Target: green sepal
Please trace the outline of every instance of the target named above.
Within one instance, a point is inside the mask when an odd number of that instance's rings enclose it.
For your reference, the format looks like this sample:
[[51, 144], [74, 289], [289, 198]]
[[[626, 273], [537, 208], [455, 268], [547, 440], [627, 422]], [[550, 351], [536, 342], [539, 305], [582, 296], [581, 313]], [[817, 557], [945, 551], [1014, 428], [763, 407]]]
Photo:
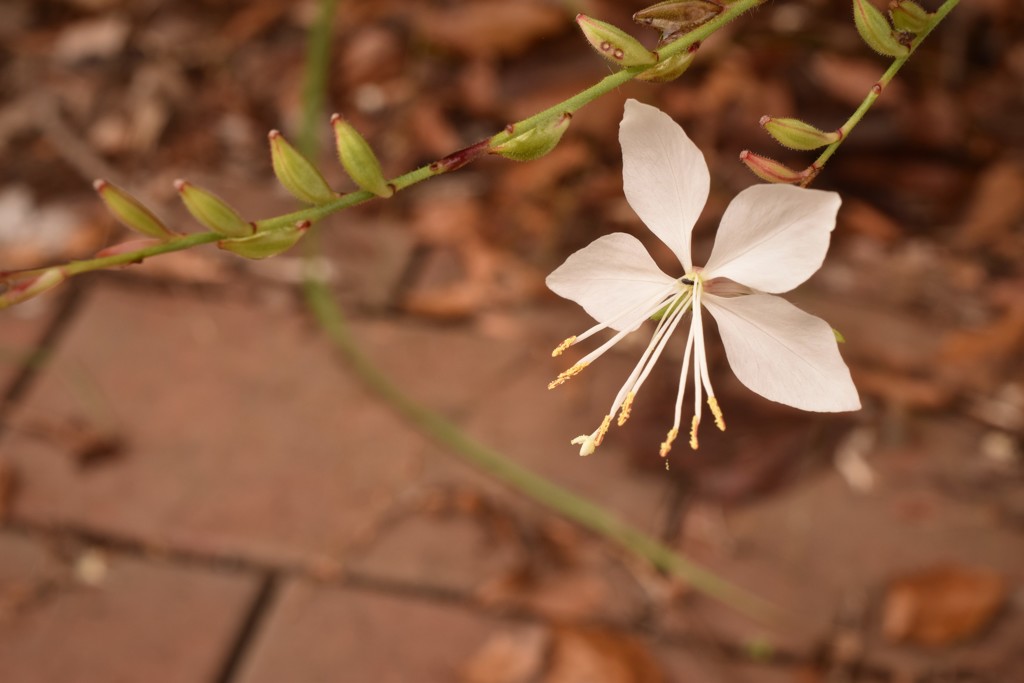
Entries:
[[348, 174], [359, 188], [380, 197], [391, 197], [395, 190], [394, 186], [388, 183], [383, 174], [380, 163], [369, 144], [355, 128], [337, 113], [331, 117], [331, 124], [334, 131], [339, 160]]
[[899, 30], [919, 34], [923, 32], [930, 26], [933, 15], [911, 0], [894, 0], [890, 4], [889, 14], [894, 27]]
[[93, 182], [93, 187], [113, 216], [123, 224], [131, 229], [148, 236], [164, 240], [174, 237], [175, 233], [169, 229], [147, 208], [139, 201], [122, 189], [102, 179], [98, 179]]
[[278, 130], [272, 130], [268, 135], [271, 151], [273, 170], [278, 180], [294, 197], [306, 203], [320, 205], [331, 201], [337, 197], [315, 166], [288, 142]]
[[568, 128], [572, 117], [571, 112], [566, 112], [561, 115], [542, 122], [527, 131], [491, 148], [489, 152], [517, 161], [530, 161], [545, 155], [555, 148]]
[[903, 57], [909, 53], [909, 48], [898, 40], [885, 16], [867, 0], [853, 0], [853, 13], [856, 27], [863, 40], [875, 51], [883, 55], [893, 57]]
[[775, 118], [768, 116], [763, 116], [759, 123], [766, 132], [782, 145], [791, 149], [804, 151], [817, 149], [833, 143], [841, 139], [841, 135], [838, 131], [826, 132], [819, 129], [798, 119], [786, 118]]
[[277, 255], [293, 247], [310, 227], [311, 223], [307, 220], [298, 222], [293, 228], [284, 228], [265, 231], [246, 237], [221, 240], [217, 243], [218, 247], [248, 259], [263, 259]]
[[688, 50], [663, 60], [650, 68], [638, 74], [635, 79], [648, 82], [669, 82], [681, 76], [692, 64], [697, 52]]
[[576, 20], [589, 44], [604, 58], [616, 64], [626, 67], [654, 65], [658, 60], [658, 55], [645, 47], [629, 34], [612, 25], [582, 14], [578, 14]]
[[250, 222], [244, 220], [231, 206], [215, 195], [184, 180], [178, 179], [174, 184], [180, 198], [191, 215], [201, 224], [213, 232], [229, 237], [243, 237], [251, 235], [255, 232], [255, 226]]

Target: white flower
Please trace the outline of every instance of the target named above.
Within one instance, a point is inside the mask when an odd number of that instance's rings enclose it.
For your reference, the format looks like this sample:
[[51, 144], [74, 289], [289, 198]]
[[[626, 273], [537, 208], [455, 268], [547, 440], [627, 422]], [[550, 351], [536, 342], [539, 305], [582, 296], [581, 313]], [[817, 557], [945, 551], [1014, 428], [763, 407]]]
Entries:
[[690, 427], [690, 446], [696, 450], [703, 391], [718, 427], [724, 430], [724, 421], [711, 385], [705, 351], [702, 305], [716, 319], [728, 361], [740, 382], [765, 398], [807, 411], [834, 412], [860, 409], [859, 398], [830, 325], [772, 294], [789, 291], [809, 278], [823, 264], [841, 198], [835, 193], [782, 185], [755, 185], [739, 193], [724, 212], [710, 258], [704, 267], [693, 266], [690, 235], [709, 194], [709, 172], [701, 152], [669, 116], [653, 107], [629, 99], [620, 127], [625, 197], [642, 220], [679, 258], [684, 276], [671, 277], [660, 270], [637, 238], [624, 233], [605, 235], [572, 255], [546, 279], [548, 287], [559, 295], [579, 303], [599, 324], [559, 345], [553, 355], [609, 327], [617, 333], [554, 380], [548, 388], [561, 385], [650, 318], [659, 318], [650, 342], [596, 432], [572, 440], [588, 456], [600, 443], [617, 413], [619, 426], [627, 420], [634, 398], [687, 312], [692, 312], [675, 407], [675, 421], [660, 449], [666, 456], [680, 429], [685, 387], [693, 363], [694, 411]]

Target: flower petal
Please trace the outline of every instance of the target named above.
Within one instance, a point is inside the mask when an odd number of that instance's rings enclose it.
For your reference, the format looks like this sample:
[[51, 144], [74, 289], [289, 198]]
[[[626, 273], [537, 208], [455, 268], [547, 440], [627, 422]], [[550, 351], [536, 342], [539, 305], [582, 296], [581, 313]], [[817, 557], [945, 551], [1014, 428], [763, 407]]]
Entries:
[[624, 115], [620, 126], [619, 137], [623, 155], [624, 192], [629, 204], [649, 229], [657, 235], [677, 256], [688, 273], [693, 267], [690, 248], [692, 230], [707, 200], [710, 183], [709, 171], [702, 153], [673, 119], [655, 107], [631, 99], [626, 101]]
[[624, 318], [631, 310], [657, 297], [659, 292], [666, 292], [674, 286], [675, 280], [661, 271], [637, 238], [625, 233], [613, 233], [599, 238], [586, 247], [569, 256], [567, 260], [547, 277], [546, 284], [555, 293], [578, 303], [599, 322], [620, 331], [636, 329], [647, 317], [638, 314], [637, 319]]
[[769, 399], [804, 410], [823, 412], [857, 411], [861, 404], [847, 367], [839, 354], [837, 342], [828, 323], [801, 310], [780, 297], [764, 294], [727, 298], [704, 294], [703, 301], [717, 322], [728, 360], [738, 379], [751, 390]]
[[738, 194], [727, 208], [722, 218], [711, 255], [705, 268], [705, 278], [724, 277], [765, 292], [776, 293], [789, 291], [809, 278], [821, 265], [825, 257], [841, 200], [839, 194], [785, 185], [763, 184], [749, 187]]

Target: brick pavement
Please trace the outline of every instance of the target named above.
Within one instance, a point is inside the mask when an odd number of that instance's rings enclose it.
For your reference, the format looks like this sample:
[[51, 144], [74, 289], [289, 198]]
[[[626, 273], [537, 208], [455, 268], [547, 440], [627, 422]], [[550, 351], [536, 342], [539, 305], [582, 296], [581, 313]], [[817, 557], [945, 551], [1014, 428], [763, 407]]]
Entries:
[[[572, 565], [532, 587], [533, 601], [508, 596], [509, 581], [531, 557], [530, 539], [553, 524], [548, 515], [448, 457], [381, 406], [336, 365], [331, 350], [304, 316], [229, 295], [187, 296], [132, 290], [123, 284], [93, 287], [60, 339], [53, 359], [12, 411], [0, 439], [0, 459], [16, 469], [22, 484], [13, 502], [13, 532], [0, 536], [0, 670], [17, 683], [61, 681], [346, 681], [459, 680], [460, 668], [491, 636], [514, 627], [499, 615], [512, 608], [532, 624], [567, 618], [607, 621], [626, 628], [652, 625], [681, 648], [645, 639], [671, 680], [797, 681], [796, 669], [739, 664], [705, 644], [722, 639], [738, 651], [760, 643], [808, 662], [834, 628], [836, 604], [855, 591], [877, 592], [887, 572], [945, 559], [978, 561], [1017, 576], [1017, 538], [975, 503], [945, 508], [925, 523], [896, 515], [914, 486], [867, 497], [852, 493], [836, 475], [812, 478], [781, 495], [730, 514], [737, 552], [703, 552], [705, 562], [804, 616], [800, 628], [769, 631], [694, 595], [684, 609], [658, 610], [641, 573], [600, 544], [572, 541]], [[580, 460], [565, 441], [594, 425], [629, 362], [613, 357], [556, 393], [544, 388], [557, 369], [538, 340], [490, 339], [455, 328], [380, 321], [358, 322], [354, 328], [370, 354], [416, 397], [458, 420], [471, 434], [557, 481], [600, 501], [650, 533], [669, 529], [673, 498], [668, 478], [630, 471], [620, 440], [609, 439], [599, 456]], [[1014, 613], [981, 648], [962, 648], [939, 662], [944, 666], [1002, 666], [1020, 617]], [[84, 466], [74, 452], [78, 442], [53, 436], [69, 424], [123, 437], [122, 452]], [[877, 665], [914, 673], [922, 672], [921, 657], [875, 643], [870, 654]], [[101, 579], [82, 574], [80, 558], [102, 548]], [[437, 513], [438, 491], [472, 504], [459, 512]], [[478, 514], [481, 500], [516, 531], [510, 535]], [[872, 537], [841, 533], [867, 518]], [[873, 552], [882, 554], [878, 563], [860, 561]], [[902, 487], [899, 468], [886, 472]]]

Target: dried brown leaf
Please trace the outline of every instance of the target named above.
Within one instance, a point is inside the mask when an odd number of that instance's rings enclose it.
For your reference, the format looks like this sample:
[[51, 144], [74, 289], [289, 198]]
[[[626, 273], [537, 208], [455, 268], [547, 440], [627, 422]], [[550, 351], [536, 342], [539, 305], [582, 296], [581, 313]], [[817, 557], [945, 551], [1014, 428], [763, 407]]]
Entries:
[[568, 15], [553, 5], [538, 2], [495, 0], [480, 0], [476, 2], [441, 8], [426, 8], [417, 13], [415, 19], [417, 31], [431, 42], [467, 56], [490, 58], [519, 55], [536, 41], [563, 31], [569, 26]]
[[1024, 218], [1024, 167], [1013, 161], [993, 164], [982, 173], [976, 185], [956, 239], [957, 244], [964, 247], [973, 247], [997, 243], [1008, 233], [1016, 229]]
[[470, 659], [463, 668], [462, 679], [465, 683], [531, 683], [541, 672], [551, 639], [550, 630], [543, 627], [536, 626], [499, 632], [491, 636]]
[[974, 637], [990, 624], [1006, 600], [1007, 586], [1004, 578], [987, 569], [953, 566], [932, 568], [898, 578], [890, 583], [884, 601], [882, 619], [882, 634], [889, 640], [935, 647], [948, 646]]
[[664, 673], [646, 644], [634, 637], [612, 629], [567, 627], [558, 629], [555, 634], [549, 669], [543, 679], [543, 683], [662, 683], [665, 679]]

